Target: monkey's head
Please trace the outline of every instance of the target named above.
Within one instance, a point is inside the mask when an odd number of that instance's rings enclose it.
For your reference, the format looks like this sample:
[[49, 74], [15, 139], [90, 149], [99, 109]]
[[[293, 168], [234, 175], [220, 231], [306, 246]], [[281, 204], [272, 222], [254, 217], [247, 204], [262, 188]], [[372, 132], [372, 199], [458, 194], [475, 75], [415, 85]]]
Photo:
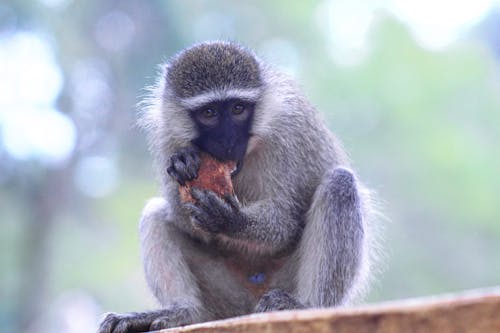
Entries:
[[227, 42], [210, 42], [196, 45], [183, 51], [172, 59], [167, 65], [164, 78], [165, 82], [165, 96], [174, 102], [181, 110], [179, 117], [186, 117], [195, 125], [196, 135], [191, 141], [195, 146], [222, 161], [231, 160], [237, 162], [239, 171], [246, 152], [249, 140], [257, 102], [262, 94], [263, 88], [260, 65], [252, 52], [236, 44]]

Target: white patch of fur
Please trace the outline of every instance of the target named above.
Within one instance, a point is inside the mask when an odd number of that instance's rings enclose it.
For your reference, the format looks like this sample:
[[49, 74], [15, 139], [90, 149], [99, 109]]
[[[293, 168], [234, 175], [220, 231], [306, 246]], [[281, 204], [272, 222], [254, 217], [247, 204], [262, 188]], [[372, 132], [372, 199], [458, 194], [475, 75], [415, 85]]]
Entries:
[[188, 109], [195, 109], [209, 103], [214, 101], [227, 99], [234, 98], [245, 100], [255, 101], [259, 99], [261, 92], [259, 88], [252, 88], [248, 89], [238, 88], [233, 88], [229, 89], [220, 89], [212, 91], [207, 92], [199, 95], [187, 98], [181, 100], [181, 105]]
[[167, 202], [164, 198], [159, 197], [155, 197], [148, 200], [148, 201], [145, 206], [142, 213], [143, 216], [147, 216], [157, 218], [160, 216], [156, 216], [157, 214], [166, 215], [168, 216], [171, 210]]
[[264, 143], [262, 138], [257, 135], [252, 135], [249, 139], [248, 145], [247, 146], [246, 155], [249, 155], [258, 150], [259, 150]]

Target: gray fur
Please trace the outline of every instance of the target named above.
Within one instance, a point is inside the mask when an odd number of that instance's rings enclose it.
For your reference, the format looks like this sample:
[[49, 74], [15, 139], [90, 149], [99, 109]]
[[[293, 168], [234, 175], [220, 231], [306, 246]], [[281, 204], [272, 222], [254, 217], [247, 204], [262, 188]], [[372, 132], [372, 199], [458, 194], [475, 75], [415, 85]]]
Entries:
[[166, 80], [174, 95], [183, 98], [193, 97], [217, 89], [242, 88], [256, 88], [262, 85], [259, 66], [252, 52], [240, 46], [230, 43], [217, 42], [213, 43], [203, 43], [185, 50], [172, 59], [169, 63], [166, 75]]
[[[160, 176], [163, 197], [151, 200], [144, 210], [140, 228], [143, 259], [148, 284], [163, 308], [169, 310], [180, 307], [187, 315], [182, 319], [184, 324], [230, 317], [253, 312], [309, 307], [323, 307], [349, 304], [364, 292], [374, 252], [371, 220], [372, 215], [369, 192], [363, 187], [349, 168], [346, 155], [319, 115], [290, 78], [272, 68], [241, 47], [231, 43], [215, 42], [199, 45], [182, 52], [167, 65], [145, 108], [142, 119]], [[190, 141], [198, 135], [183, 101], [191, 98], [191, 102], [200, 96], [211, 98], [248, 97], [250, 92], [257, 99], [252, 134], [242, 170], [232, 179], [237, 199], [223, 200], [203, 191], [194, 192], [200, 203], [191, 206], [180, 203], [177, 182], [168, 176], [167, 169], [171, 156], [191, 145]], [[245, 289], [229, 262], [236, 262], [239, 269], [258, 270], [262, 267], [274, 267], [274, 274], [268, 276], [267, 292], [260, 297]], [[110, 328], [108, 324], [99, 333], [122, 333], [127, 331]], [[165, 321], [165, 328], [173, 325]]]

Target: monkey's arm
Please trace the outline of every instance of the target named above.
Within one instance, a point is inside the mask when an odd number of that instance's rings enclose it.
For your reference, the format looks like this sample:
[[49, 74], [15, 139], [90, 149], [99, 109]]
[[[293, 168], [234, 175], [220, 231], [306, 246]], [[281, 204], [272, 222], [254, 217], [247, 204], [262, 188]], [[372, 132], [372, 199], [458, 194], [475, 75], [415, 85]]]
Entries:
[[285, 248], [298, 239], [296, 239], [300, 233], [301, 229], [301, 218], [297, 212], [294, 215], [295, 209], [277, 201], [269, 199], [265, 199], [242, 207], [241, 212], [242, 216], [240, 229], [235, 232], [232, 236], [237, 239], [250, 240], [271, 250], [271, 252], [278, 251]]
[[224, 200], [211, 191], [192, 189], [192, 195], [196, 200], [196, 204], [187, 203], [186, 206], [199, 227], [210, 232], [215, 233], [227, 241], [233, 241], [248, 248], [268, 253], [275, 253], [285, 249], [294, 242], [300, 233], [301, 227], [301, 218], [294, 208], [276, 200], [268, 199], [261, 200], [242, 207], [234, 196], [226, 196]]
[[113, 313], [106, 316], [99, 329], [98, 333], [119, 333], [156, 330], [198, 322], [204, 320], [200, 301], [197, 296], [199, 293], [198, 286], [186, 263], [181, 250], [181, 236], [176, 228], [172, 226], [171, 220], [174, 216], [167, 202], [161, 198], [155, 198], [150, 200], [144, 209], [140, 224], [141, 245], [146, 279], [150, 288], [164, 309], [138, 313], [117, 314]]
[[[232, 242], [236, 245], [259, 250], [268, 253], [274, 253], [286, 249], [297, 237], [300, 233], [301, 225], [301, 216], [298, 212], [301, 202], [297, 200], [293, 200], [289, 190], [275, 186], [274, 190], [281, 193], [274, 193], [271, 198], [261, 200], [242, 206], [234, 196], [228, 195], [223, 199], [211, 191], [192, 188], [191, 193], [194, 201], [179, 204], [188, 209], [195, 225], [201, 229], [217, 235], [227, 241]], [[181, 185], [186, 181], [196, 178], [200, 162], [197, 151], [192, 148], [178, 150], [171, 158], [171, 164], [168, 169], [168, 173]], [[172, 197], [176, 197], [178, 193], [177, 187], [170, 183], [169, 192]], [[281, 202], [275, 198], [282, 198]]]

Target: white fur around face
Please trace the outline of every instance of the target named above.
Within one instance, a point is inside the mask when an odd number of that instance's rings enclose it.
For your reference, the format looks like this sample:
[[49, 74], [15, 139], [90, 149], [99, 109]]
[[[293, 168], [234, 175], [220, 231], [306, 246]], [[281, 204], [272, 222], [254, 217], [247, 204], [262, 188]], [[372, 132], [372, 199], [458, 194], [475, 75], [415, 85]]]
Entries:
[[187, 98], [181, 100], [181, 105], [188, 109], [195, 109], [209, 103], [217, 100], [221, 100], [235, 98], [254, 101], [258, 99], [261, 93], [260, 89], [258, 88], [245, 89], [241, 88], [233, 88], [229, 89], [220, 89], [208, 92], [195, 96]]

